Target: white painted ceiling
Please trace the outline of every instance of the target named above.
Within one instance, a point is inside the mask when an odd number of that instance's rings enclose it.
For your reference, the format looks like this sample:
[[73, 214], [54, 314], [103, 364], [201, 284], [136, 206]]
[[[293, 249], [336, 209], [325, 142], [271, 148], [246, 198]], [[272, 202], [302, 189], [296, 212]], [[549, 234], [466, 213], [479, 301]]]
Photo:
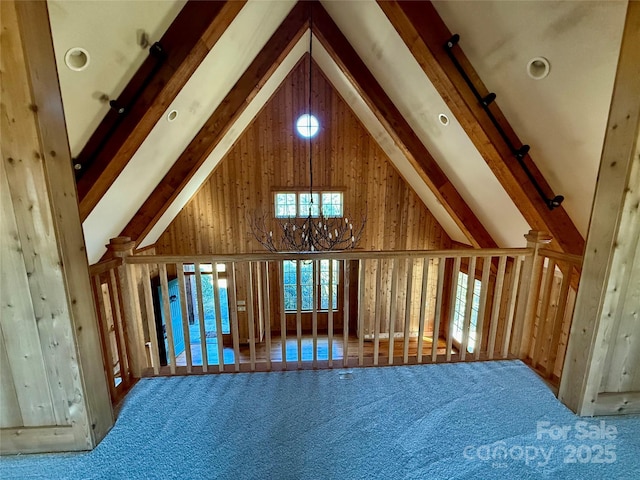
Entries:
[[[472, 2], [436, 2], [436, 8], [451, 31], [461, 35], [460, 44], [488, 88], [497, 93], [499, 105], [523, 142], [531, 144], [532, 157], [556, 193], [565, 195], [565, 208], [583, 236], [587, 229], [627, 2], [528, 2], [476, 1]], [[528, 225], [444, 103], [376, 3], [369, 1], [322, 2], [332, 17], [460, 193], [500, 246], [521, 246]], [[118, 235], [296, 2], [250, 0], [169, 108], [180, 112], [175, 122], [161, 119], [135, 156], [83, 225], [90, 263], [99, 260], [110, 237]], [[182, 3], [169, 1], [121, 2], [104, 1], [76, 2], [49, 0], [54, 43], [72, 152], [77, 155], [108, 107], [95, 98], [98, 91], [115, 99], [147, 54], [136, 44], [136, 32], [143, 28], [155, 42], [180, 10]], [[463, 235], [353, 88], [322, 48], [314, 47], [314, 59], [452, 238], [465, 242]], [[200, 171], [145, 240], [145, 245], [153, 243], [224, 155], [305, 50], [306, 43], [301, 41], [214, 151]], [[88, 49], [92, 62], [84, 72], [68, 70], [62, 60], [67, 49], [78, 46]], [[534, 81], [525, 74], [528, 59], [542, 55], [551, 61], [551, 74], [544, 80]], [[445, 127], [438, 122], [438, 113], [446, 113], [452, 121]]]

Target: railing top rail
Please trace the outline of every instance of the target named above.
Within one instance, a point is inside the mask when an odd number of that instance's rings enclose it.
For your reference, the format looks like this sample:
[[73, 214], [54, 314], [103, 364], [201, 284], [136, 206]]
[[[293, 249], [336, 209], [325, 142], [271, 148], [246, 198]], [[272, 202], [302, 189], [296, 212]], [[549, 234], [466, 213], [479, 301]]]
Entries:
[[539, 255], [574, 264], [581, 267], [583, 261], [583, 257], [578, 255], [559, 252], [547, 249], [539, 249], [538, 251]]
[[292, 260], [310, 260], [327, 259], [344, 260], [367, 259], [412, 258], [439, 258], [494, 257], [506, 256], [511, 257], [532, 255], [533, 251], [531, 248], [515, 248], [511, 249], [471, 249], [437, 250], [381, 251], [358, 251], [293, 253], [289, 252], [277, 253], [260, 253], [225, 255], [216, 254], [208, 255], [157, 255], [131, 256], [125, 257], [126, 263], [133, 264], [192, 263], [267, 261]]
[[123, 264], [122, 258], [117, 257], [112, 259], [107, 260], [94, 264], [89, 267], [89, 272], [91, 276], [93, 276], [101, 274], [118, 267]]

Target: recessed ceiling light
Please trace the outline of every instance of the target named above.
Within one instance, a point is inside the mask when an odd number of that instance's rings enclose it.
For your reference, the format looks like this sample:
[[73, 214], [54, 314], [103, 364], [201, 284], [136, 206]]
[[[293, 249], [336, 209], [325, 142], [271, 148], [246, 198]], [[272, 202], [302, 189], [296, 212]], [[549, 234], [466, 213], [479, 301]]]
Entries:
[[172, 110], [168, 113], [167, 118], [169, 122], [171, 122], [175, 120], [177, 118], [178, 114], [177, 110]]
[[550, 63], [546, 58], [542, 57], [534, 57], [528, 62], [527, 67], [527, 73], [532, 79], [539, 80], [544, 78], [549, 75], [550, 69]]
[[302, 137], [307, 138], [314, 137], [312, 136], [316, 135], [319, 129], [319, 123], [316, 117], [312, 115], [308, 114], [302, 114], [298, 119], [296, 123], [296, 128], [298, 132]]
[[442, 125], [447, 126], [449, 123], [449, 119], [447, 115], [443, 113], [440, 113], [438, 117], [439, 120]]
[[75, 47], [68, 50], [65, 55], [64, 59], [65, 63], [69, 69], [76, 71], [81, 71], [87, 68], [89, 64], [90, 58], [88, 51], [83, 48], [79, 47]]

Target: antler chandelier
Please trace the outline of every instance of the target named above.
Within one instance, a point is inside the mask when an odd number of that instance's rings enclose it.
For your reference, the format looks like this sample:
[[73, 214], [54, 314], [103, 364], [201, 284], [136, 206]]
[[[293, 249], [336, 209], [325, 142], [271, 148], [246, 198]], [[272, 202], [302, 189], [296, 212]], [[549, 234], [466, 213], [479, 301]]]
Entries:
[[308, 141], [309, 183], [309, 199], [307, 216], [290, 216], [286, 218], [267, 218], [267, 215], [256, 212], [249, 220], [252, 235], [264, 248], [272, 252], [289, 251], [305, 252], [354, 249], [362, 237], [367, 218], [363, 215], [359, 223], [354, 224], [353, 218], [325, 214], [324, 206], [314, 204], [314, 197], [320, 199], [319, 193], [313, 191], [313, 151], [311, 141], [319, 129], [319, 124], [316, 118], [311, 114], [312, 84], [312, 44], [313, 34], [311, 21], [309, 48], [309, 89], [307, 114], [303, 115], [298, 119], [296, 127], [301, 136], [305, 137]]

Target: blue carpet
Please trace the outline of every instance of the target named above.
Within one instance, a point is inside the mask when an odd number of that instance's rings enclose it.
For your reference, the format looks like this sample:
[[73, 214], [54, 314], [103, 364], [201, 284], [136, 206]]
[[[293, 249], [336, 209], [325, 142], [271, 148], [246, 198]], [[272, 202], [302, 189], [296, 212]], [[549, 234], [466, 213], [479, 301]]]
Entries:
[[638, 479], [640, 470], [640, 416], [587, 419], [576, 417], [558, 401], [539, 378], [519, 361], [353, 369], [351, 379], [337, 371], [303, 371], [142, 379], [127, 398], [114, 428], [95, 450], [82, 454], [4, 456], [0, 462], [0, 479], [27, 478], [83, 479], [102, 478], [135, 479], [174, 478], [197, 479], [456, 479], [529, 478]]

